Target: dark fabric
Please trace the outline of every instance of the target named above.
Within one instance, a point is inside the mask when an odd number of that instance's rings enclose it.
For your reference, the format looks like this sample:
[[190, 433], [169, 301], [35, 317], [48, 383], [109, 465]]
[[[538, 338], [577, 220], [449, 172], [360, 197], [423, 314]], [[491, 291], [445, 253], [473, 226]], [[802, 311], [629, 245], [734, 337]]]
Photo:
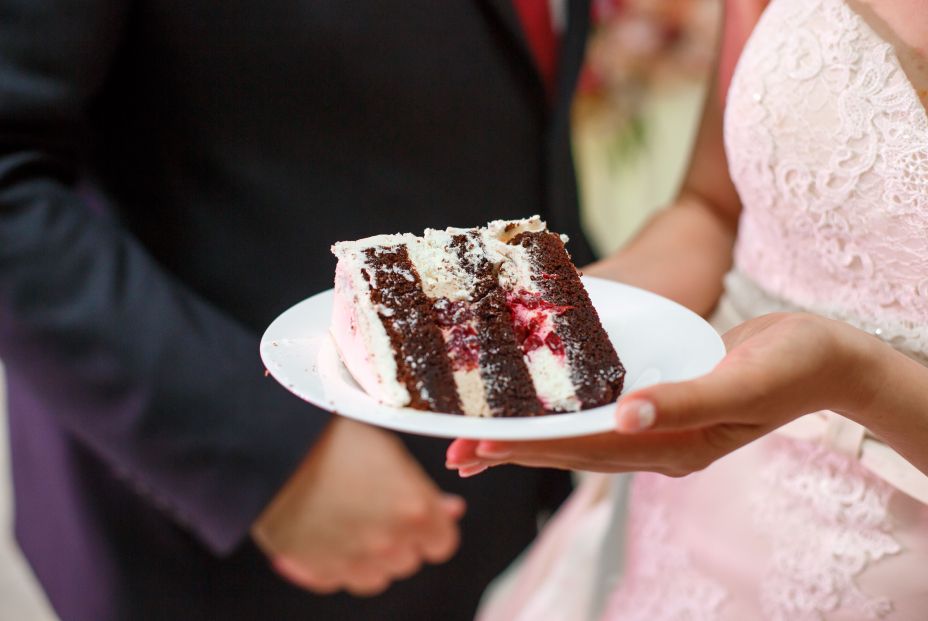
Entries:
[[469, 619], [483, 586], [533, 537], [536, 511], [561, 499], [567, 484], [564, 474], [506, 469], [463, 482], [443, 469], [444, 441], [406, 437], [411, 449], [441, 486], [469, 498], [462, 550], [450, 564], [427, 570], [373, 600], [311, 596], [276, 579], [246, 537], [247, 529], [328, 420], [325, 414], [298, 401], [264, 375], [256, 352], [260, 332], [282, 309], [331, 284], [334, 262], [328, 246], [336, 240], [540, 213], [573, 238], [569, 248], [579, 263], [592, 258], [580, 231], [567, 125], [569, 100], [583, 47], [589, 2], [571, 2], [571, 25], [563, 43], [557, 105], [551, 110], [509, 0], [347, 2], [343, 0], [82, 0], [0, 0], [0, 353], [8, 372], [17, 538], [63, 619]]

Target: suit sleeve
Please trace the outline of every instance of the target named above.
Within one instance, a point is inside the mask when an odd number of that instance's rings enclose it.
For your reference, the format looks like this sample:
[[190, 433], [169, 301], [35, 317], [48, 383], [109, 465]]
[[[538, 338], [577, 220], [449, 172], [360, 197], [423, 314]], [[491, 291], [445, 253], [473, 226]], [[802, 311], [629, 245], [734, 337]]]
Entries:
[[85, 114], [102, 84], [124, 32], [128, 0], [0, 0], [0, 354], [10, 371], [59, 416], [60, 424], [145, 495], [217, 554], [229, 553], [246, 534], [252, 522], [297, 464], [328, 420], [264, 377], [258, 354], [258, 336], [185, 287], [157, 264], [138, 241], [113, 218], [94, 209], [81, 189], [88, 160], [82, 150], [88, 139]]

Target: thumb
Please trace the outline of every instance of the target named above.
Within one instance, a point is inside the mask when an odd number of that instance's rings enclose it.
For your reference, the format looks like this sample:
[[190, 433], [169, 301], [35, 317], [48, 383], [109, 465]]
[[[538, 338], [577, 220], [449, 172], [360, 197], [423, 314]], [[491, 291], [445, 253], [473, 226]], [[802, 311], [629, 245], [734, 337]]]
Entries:
[[697, 428], [725, 422], [733, 422], [740, 418], [738, 410], [748, 405], [746, 391], [737, 389], [735, 384], [726, 379], [723, 369], [717, 369], [707, 375], [685, 382], [659, 384], [630, 393], [620, 401], [615, 416], [615, 429], [622, 433], [633, 433], [648, 430], [670, 431]]

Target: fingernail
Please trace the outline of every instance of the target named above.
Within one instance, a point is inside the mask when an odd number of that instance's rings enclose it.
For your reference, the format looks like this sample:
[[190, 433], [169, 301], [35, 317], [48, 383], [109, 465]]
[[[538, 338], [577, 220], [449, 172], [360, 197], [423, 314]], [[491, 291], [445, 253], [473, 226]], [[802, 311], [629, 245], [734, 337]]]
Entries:
[[463, 467], [458, 471], [461, 478], [467, 478], [472, 477], [483, 472], [488, 469], [488, 465], [480, 465], [478, 466], [469, 467], [465, 468]]
[[654, 404], [649, 401], [641, 400], [633, 400], [619, 404], [615, 417], [617, 430], [621, 432], [634, 432], [643, 430], [652, 426], [655, 421], [656, 415], [656, 410]]
[[495, 447], [492, 445], [485, 445], [481, 443], [477, 447], [475, 451], [478, 457], [497, 460], [504, 460], [512, 456], [512, 451], [509, 449], [501, 447]]
[[446, 468], [455, 470], [458, 469], [471, 467], [479, 465], [483, 463], [482, 461], [478, 460], [471, 460], [462, 462], [458, 462], [449, 460], [445, 462]]

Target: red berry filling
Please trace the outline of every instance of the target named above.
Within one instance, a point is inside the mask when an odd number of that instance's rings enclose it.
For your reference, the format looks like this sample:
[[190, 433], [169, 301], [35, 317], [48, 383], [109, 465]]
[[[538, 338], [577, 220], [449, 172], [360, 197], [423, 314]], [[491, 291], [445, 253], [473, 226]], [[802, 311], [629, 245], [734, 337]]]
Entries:
[[556, 356], [563, 357], [565, 353], [563, 342], [553, 330], [553, 317], [560, 315], [574, 307], [570, 306], [558, 306], [543, 299], [540, 292], [532, 292], [522, 289], [517, 292], [507, 294], [507, 301], [513, 314], [515, 334], [525, 355], [546, 345]]
[[446, 298], [440, 298], [435, 301], [433, 306], [436, 312], [436, 319], [444, 334], [449, 356], [453, 370], [472, 370], [478, 367], [480, 348], [476, 330], [473, 324], [474, 314], [465, 301], [451, 301]]

